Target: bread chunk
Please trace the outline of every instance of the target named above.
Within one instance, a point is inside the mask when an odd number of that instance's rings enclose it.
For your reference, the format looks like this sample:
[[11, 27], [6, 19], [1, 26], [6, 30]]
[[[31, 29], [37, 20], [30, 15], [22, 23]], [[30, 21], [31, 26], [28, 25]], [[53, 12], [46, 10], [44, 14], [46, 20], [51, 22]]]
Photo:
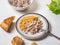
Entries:
[[12, 40], [11, 43], [12, 41], [12, 45], [23, 45], [24, 43], [24, 42], [19, 36], [15, 36]]
[[0, 23], [0, 27], [6, 31], [7, 32], [9, 32], [11, 26], [15, 17], [16, 16], [13, 16], [9, 17], [3, 20], [1, 24]]

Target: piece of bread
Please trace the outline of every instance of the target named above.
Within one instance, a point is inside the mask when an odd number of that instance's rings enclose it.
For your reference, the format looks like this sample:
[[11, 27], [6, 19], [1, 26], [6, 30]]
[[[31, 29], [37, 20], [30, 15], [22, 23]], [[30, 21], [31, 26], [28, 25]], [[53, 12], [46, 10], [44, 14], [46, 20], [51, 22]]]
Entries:
[[32, 42], [31, 45], [37, 45], [37, 43], [36, 42]]
[[12, 42], [11, 40], [12, 45], [23, 45], [24, 43], [24, 42], [19, 36], [15, 36], [12, 40]]
[[0, 27], [6, 31], [7, 32], [8, 32], [11, 26], [11, 24], [12, 24], [15, 17], [16, 16], [13, 16], [9, 17], [3, 20], [3, 21], [0, 25]]

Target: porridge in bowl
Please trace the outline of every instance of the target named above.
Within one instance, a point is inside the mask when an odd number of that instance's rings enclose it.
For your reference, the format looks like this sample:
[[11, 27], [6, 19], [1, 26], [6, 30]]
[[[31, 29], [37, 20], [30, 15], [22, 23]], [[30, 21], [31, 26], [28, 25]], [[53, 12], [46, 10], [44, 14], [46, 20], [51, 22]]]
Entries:
[[31, 3], [29, 1], [31, 0], [10, 0], [8, 1], [12, 4], [11, 5], [18, 7], [25, 7], [29, 5]]
[[43, 28], [42, 24], [43, 26], [43, 22], [36, 16], [27, 16], [23, 18], [22, 18], [20, 22], [19, 26], [21, 30], [22, 31], [26, 34], [33, 34], [31, 35], [38, 33], [40, 30], [41, 29]]
[[20, 11], [24, 11], [24, 10], [29, 8], [33, 3], [33, 0], [8, 0], [9, 4], [16, 10]]

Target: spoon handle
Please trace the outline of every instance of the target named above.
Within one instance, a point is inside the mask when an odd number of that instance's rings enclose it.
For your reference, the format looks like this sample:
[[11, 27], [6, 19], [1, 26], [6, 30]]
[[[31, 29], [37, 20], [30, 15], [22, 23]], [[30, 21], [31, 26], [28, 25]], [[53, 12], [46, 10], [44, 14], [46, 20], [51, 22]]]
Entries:
[[51, 33], [50, 34], [50, 35], [55, 37], [56, 39], [60, 40], [60, 37], [57, 36]]

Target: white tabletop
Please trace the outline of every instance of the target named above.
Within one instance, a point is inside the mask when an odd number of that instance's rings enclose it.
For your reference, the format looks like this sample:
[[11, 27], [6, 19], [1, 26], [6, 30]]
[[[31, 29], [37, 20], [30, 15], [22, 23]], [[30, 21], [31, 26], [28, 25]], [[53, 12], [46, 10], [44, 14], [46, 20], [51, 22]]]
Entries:
[[[19, 12], [15, 10], [11, 7], [11, 4], [10, 6], [7, 0], [0, 0], [0, 22], [3, 22], [1, 21], [7, 17], [11, 16], [12, 15], [16, 16], [15, 21], [16, 23], [17, 18], [26, 13], [31, 13], [36, 12], [34, 13], [39, 13], [46, 17], [51, 25], [51, 29], [52, 27], [51, 32], [57, 36], [60, 36], [60, 15], [56, 15], [51, 12], [48, 8], [47, 5], [50, 1], [51, 0], [35, 0], [33, 5], [26, 11], [22, 12]], [[14, 36], [19, 35], [21, 38], [21, 35], [17, 32], [15, 28], [13, 29], [11, 33], [8, 33], [4, 31], [4, 30], [0, 28], [0, 45], [11, 45], [11, 40]], [[53, 37], [50, 36], [46, 37], [46, 38], [42, 40], [36, 41], [39, 45], [60, 45], [60, 41]], [[23, 37], [22, 37], [26, 44], [27, 45], [31, 45], [29, 44], [33, 41], [28, 40]]]

